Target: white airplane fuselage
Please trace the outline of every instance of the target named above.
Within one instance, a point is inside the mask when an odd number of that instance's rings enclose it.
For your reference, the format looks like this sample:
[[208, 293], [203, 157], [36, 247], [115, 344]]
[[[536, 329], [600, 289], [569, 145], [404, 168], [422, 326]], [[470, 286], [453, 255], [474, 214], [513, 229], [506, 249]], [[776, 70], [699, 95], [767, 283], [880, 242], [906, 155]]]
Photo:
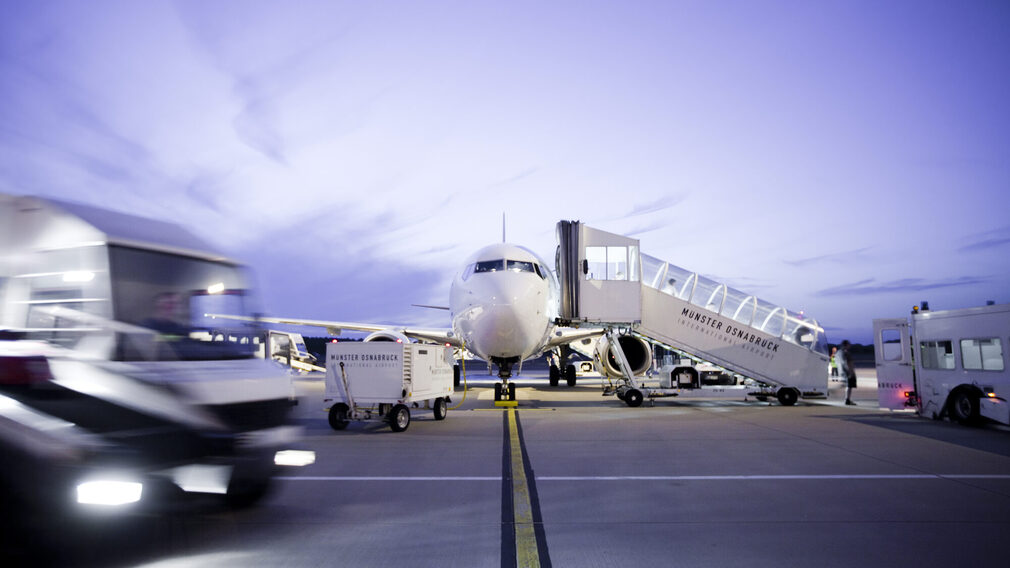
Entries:
[[559, 288], [556, 278], [543, 260], [529, 250], [516, 245], [503, 243], [484, 247], [471, 256], [460, 272], [455, 276], [450, 289], [450, 312], [453, 332], [474, 355], [498, 365], [501, 375], [508, 378], [512, 364], [543, 353], [555, 327], [555, 321], [559, 314]]

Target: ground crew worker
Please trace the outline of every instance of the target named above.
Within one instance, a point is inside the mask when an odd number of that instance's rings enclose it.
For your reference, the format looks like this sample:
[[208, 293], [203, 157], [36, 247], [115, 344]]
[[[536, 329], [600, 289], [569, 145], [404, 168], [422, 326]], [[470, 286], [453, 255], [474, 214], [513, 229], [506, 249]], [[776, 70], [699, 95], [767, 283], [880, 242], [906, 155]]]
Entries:
[[847, 380], [846, 393], [845, 405], [856, 405], [851, 399], [851, 390], [857, 387], [857, 378], [854, 369], [850, 352], [850, 342], [844, 339], [841, 344], [841, 349], [836, 358], [841, 374]]

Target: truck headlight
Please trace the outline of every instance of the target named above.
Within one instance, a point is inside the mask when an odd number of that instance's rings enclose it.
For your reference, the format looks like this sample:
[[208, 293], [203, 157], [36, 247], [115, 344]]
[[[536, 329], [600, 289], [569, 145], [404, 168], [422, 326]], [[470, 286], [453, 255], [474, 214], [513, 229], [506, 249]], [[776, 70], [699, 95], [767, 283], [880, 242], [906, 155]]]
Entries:
[[81, 483], [77, 486], [77, 502], [83, 504], [115, 506], [138, 502], [141, 498], [143, 485], [137, 482], [114, 480], [94, 480]]
[[275, 453], [274, 461], [276, 465], [283, 466], [304, 466], [313, 464], [315, 461], [315, 452], [303, 450], [283, 450]]

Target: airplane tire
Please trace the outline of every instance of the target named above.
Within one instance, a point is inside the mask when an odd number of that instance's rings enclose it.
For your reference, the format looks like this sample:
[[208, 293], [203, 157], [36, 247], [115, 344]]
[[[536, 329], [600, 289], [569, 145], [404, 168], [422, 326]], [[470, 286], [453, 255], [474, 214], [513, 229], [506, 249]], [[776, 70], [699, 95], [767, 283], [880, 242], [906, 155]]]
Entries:
[[434, 400], [433, 408], [434, 416], [435, 420], [444, 420], [447, 415], [447, 404], [445, 398], [438, 398]]
[[349, 408], [345, 403], [338, 403], [331, 407], [328, 413], [328, 421], [332, 429], [339, 431], [345, 429], [349, 423], [347, 419]]
[[644, 398], [642, 392], [636, 389], [629, 389], [625, 394], [624, 399], [626, 403], [630, 407], [639, 407], [642, 403]]
[[551, 387], [557, 387], [559, 384], [560, 376], [560, 372], [559, 368], [555, 365], [551, 365], [549, 371], [549, 381]]
[[565, 367], [565, 374], [567, 385], [570, 387], [575, 387], [577, 379], [575, 365], [570, 364]]
[[403, 432], [409, 427], [410, 421], [410, 412], [408, 407], [402, 404], [397, 404], [391, 409], [389, 416], [389, 421], [391, 428], [394, 432]]
[[460, 374], [460, 365], [453, 365], [453, 382], [454, 388], [459, 388], [461, 380], [460, 379], [461, 375]]
[[516, 385], [513, 383], [509, 383], [507, 390], [507, 400], [514, 401], [516, 400]]
[[502, 400], [502, 383], [495, 383], [494, 390], [494, 401], [498, 401]]
[[798, 401], [798, 392], [792, 388], [781, 388], [776, 394], [777, 398], [781, 405], [786, 406], [792, 406]]

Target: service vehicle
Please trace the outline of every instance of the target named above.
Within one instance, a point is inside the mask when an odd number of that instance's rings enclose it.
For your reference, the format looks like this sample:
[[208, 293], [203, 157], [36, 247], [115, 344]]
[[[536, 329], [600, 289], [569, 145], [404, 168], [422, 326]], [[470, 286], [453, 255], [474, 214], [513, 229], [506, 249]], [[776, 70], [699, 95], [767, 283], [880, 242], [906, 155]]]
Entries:
[[331, 427], [336, 430], [344, 430], [350, 421], [385, 421], [395, 433], [407, 430], [411, 420], [411, 408], [432, 409], [435, 420], [444, 420], [453, 394], [454, 361], [452, 347], [441, 345], [386, 341], [363, 341], [359, 342], [340, 342], [327, 344], [324, 404]]
[[[68, 495], [62, 489], [33, 483], [33, 476], [65, 475], [71, 485], [81, 479], [77, 472], [113, 471], [143, 500], [163, 492], [164, 480], [176, 492], [221, 494], [232, 505], [250, 505], [266, 494], [279, 464], [310, 458], [296, 451], [301, 430], [288, 419], [295, 399], [291, 377], [278, 365], [255, 356], [264, 334], [256, 324], [229, 324], [210, 320], [204, 314], [215, 311], [254, 313], [249, 275], [241, 264], [223, 256], [177, 225], [88, 206], [41, 198], [0, 195], [0, 328], [7, 330], [0, 353], [0, 433], [5, 475], [27, 481], [23, 487], [44, 495]], [[78, 484], [76, 499], [87, 501], [90, 494]]]
[[946, 417], [964, 424], [978, 424], [984, 419], [1010, 425], [1010, 372], [1007, 368], [1004, 342], [1010, 341], [1010, 304], [992, 304], [980, 307], [932, 311], [924, 301], [921, 308], [915, 307], [908, 318], [883, 318], [874, 320], [874, 341], [879, 403], [882, 408], [897, 410], [907, 409], [934, 419]]
[[303, 337], [299, 333], [274, 330], [267, 330], [266, 341], [261, 355], [290, 368], [293, 373], [325, 372], [325, 368], [319, 365], [316, 357], [308, 351]]

